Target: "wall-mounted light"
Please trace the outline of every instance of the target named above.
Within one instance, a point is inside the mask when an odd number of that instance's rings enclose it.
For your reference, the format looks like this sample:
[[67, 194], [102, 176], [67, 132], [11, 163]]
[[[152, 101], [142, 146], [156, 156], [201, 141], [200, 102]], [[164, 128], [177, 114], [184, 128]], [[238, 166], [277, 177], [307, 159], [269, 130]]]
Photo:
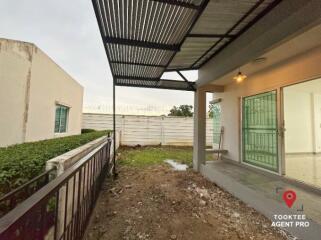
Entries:
[[237, 74], [238, 75], [236, 75], [232, 78], [237, 81], [236, 82], [240, 83], [241, 82], [243, 81], [248, 77], [240, 71], [240, 68], [239, 71]]

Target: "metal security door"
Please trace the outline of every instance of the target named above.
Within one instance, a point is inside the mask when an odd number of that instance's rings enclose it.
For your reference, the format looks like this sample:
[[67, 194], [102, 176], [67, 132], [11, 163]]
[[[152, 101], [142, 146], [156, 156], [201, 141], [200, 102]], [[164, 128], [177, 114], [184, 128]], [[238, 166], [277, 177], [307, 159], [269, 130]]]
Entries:
[[278, 162], [278, 147], [277, 102], [277, 92], [274, 91], [269, 92], [243, 98], [242, 111], [242, 140], [243, 162], [266, 169], [270, 170], [274, 172], [278, 172], [279, 165]]

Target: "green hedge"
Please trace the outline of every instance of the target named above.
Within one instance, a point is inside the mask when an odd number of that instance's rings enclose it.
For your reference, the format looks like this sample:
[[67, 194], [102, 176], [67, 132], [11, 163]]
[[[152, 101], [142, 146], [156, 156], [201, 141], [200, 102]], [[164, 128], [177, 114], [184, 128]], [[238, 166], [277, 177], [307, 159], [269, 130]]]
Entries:
[[78, 147], [107, 134], [107, 131], [97, 131], [83, 134], [35, 142], [21, 144], [10, 146], [6, 148], [0, 148], [0, 195], [4, 193], [8, 192], [24, 183], [42, 173], [44, 169], [46, 161]]
[[91, 129], [82, 129], [81, 132], [82, 134], [87, 133], [95, 132], [97, 130]]

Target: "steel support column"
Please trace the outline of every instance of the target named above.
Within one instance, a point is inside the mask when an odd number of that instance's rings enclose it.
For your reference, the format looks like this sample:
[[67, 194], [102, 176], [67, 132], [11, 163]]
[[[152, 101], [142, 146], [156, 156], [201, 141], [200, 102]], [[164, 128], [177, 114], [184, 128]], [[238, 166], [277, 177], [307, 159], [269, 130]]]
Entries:
[[116, 97], [116, 92], [115, 79], [113, 79], [113, 142], [114, 140], [113, 147], [113, 166], [114, 164], [113, 170], [113, 174], [115, 178], [117, 176], [116, 165], [116, 101], [115, 103]]

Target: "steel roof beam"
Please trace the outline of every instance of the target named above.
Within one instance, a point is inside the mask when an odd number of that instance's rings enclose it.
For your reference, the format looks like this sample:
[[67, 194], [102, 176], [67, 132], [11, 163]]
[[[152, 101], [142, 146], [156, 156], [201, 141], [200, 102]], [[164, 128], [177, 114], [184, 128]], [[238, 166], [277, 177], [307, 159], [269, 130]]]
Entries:
[[[225, 48], [233, 41], [241, 35], [257, 22], [265, 15], [269, 12], [283, 0], [275, 0], [274, 2], [270, 3], [266, 9], [265, 9], [248, 23], [247, 24], [244, 28], [240, 30], [236, 36], [232, 38], [229, 42], [227, 42], [216, 51], [212, 54], [211, 54], [209, 58], [202, 62], [199, 67], [201, 67], [203, 66], [215, 56]], [[247, 17], [251, 14], [251, 11], [254, 11], [260, 4], [264, 2], [264, 0], [261, 0], [251, 9], [249, 11], [243, 18], [244, 18], [242, 21], [242, 19], [238, 22], [236, 23], [234, 28], [240, 23]]]
[[192, 9], [199, 10], [200, 8], [201, 7], [194, 4], [189, 3], [176, 0], [165, 0], [167, 1], [161, 0], [152, 0], [150, 1], [159, 2], [164, 4], [168, 4], [182, 7]]
[[193, 85], [196, 83], [194, 82], [187, 81], [187, 79], [183, 81], [177, 80], [162, 79], [156, 78], [148, 78], [133, 76], [117, 76], [116, 74], [115, 78], [118, 79], [136, 80], [145, 81], [154, 81], [158, 82], [158, 83], [163, 81], [163, 82], [180, 83], [186, 83], [192, 85]]
[[118, 79], [125, 79], [136, 80], [151, 81], [158, 81], [161, 79], [157, 78], [142, 77], [136, 76], [120, 75], [115, 75], [115, 78]]
[[185, 88], [171, 87], [155, 86], [140, 85], [136, 85], [120, 83], [116, 83], [116, 86], [131, 87], [148, 88], [164, 89], [169, 90], [173, 90], [190, 91], [195, 91], [189, 88]]
[[179, 45], [172, 45], [164, 44], [153, 42], [149, 42], [137, 40], [127, 39], [123, 38], [109, 37], [104, 37], [105, 43], [114, 44], [126, 45], [130, 46], [146, 48], [158, 49], [163, 50], [172, 51], [176, 52], [180, 50], [180, 49]]
[[[180, 48], [182, 46], [186, 39], [188, 34], [190, 34], [194, 26], [201, 15], [205, 9], [208, 4], [210, 0], [204, 0], [200, 6], [198, 10], [198, 12], [194, 17], [192, 24], [189, 27], [188, 31], [187, 31], [185, 36], [183, 40], [180, 44]], [[174, 58], [176, 56], [177, 52], [175, 52], [170, 59], [167, 64], [166, 68], [168, 68], [168, 67]], [[190, 66], [191, 68], [194, 66]]]
[[195, 90], [194, 83], [193, 85], [191, 81], [190, 83], [187, 79], [180, 71], [176, 71], [183, 80], [189, 85], [191, 89]]
[[197, 67], [192, 68], [190, 67], [180, 67], [182, 68], [178, 67], [174, 67], [172, 68], [168, 68], [164, 71], [166, 72], [170, 72], [183, 71], [199, 70], [199, 68]]
[[[238, 20], [226, 33], [227, 36], [229, 34], [240, 24], [253, 12], [264, 2], [264, 0], [260, 0], [255, 4]], [[218, 44], [222, 42], [224, 38], [221, 38], [220, 40], [215, 43], [206, 51], [193, 63], [191, 67], [195, 67], [195, 65], [201, 61], [205, 57], [210, 53], [212, 49], [216, 47]], [[201, 63], [200, 65], [202, 66], [210, 59], [216, 54], [216, 52], [225, 47], [228, 44], [224, 44], [222, 48], [221, 46], [217, 51], [210, 55], [208, 59], [202, 62]], [[242, 33], [238, 33], [233, 39], [237, 38]], [[271, 2], [270, 6], [272, 4]]]
[[203, 38], [231, 38], [235, 37], [235, 35], [225, 34], [188, 34], [187, 37]]
[[119, 61], [110, 61], [111, 64], [118, 64], [133, 65], [138, 66], [153, 67], [163, 68], [167, 67], [165, 65], [151, 64], [141, 63], [131, 62], [123, 61], [125, 62]]
[[[150, 83], [154, 83], [154, 85], [150, 85], [141, 83], [131, 83], [117, 82], [117, 79], [115, 85], [118, 86], [136, 87], [151, 88], [170, 89], [175, 90], [194, 91], [195, 87], [195, 83], [194, 82], [190, 82], [190, 83], [194, 88], [194, 89], [190, 87], [190, 86], [188, 83], [180, 81], [174, 80], [170, 80], [162, 79], [159, 81], [149, 81]], [[182, 85], [180, 86], [176, 85], [178, 84]], [[182, 84], [183, 82], [183, 86]]]
[[[144, 78], [132, 79], [131, 77], [127, 77], [126, 80], [141, 80], [145, 81], [144, 80], [152, 82], [153, 81], [159, 85], [161, 84], [159, 83], [174, 83], [183, 84], [181, 83], [185, 84], [192, 83], [190, 84], [195, 85], [195, 82], [187, 82], [187, 83], [183, 81], [179, 80], [175, 80], [163, 79], [148, 79]], [[116, 78], [117, 80], [117, 77]]]

